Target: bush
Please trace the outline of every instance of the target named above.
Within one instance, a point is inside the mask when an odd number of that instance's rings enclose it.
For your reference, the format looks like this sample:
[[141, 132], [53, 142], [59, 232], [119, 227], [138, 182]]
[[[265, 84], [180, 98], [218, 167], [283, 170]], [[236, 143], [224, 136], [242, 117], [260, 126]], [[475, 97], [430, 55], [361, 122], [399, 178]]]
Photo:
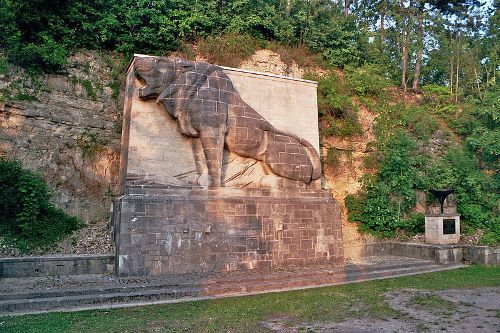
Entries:
[[10, 50], [8, 51], [9, 59], [15, 63], [32, 71], [38, 72], [41, 70], [49, 72], [59, 71], [66, 64], [68, 52], [63, 45], [57, 43], [49, 37], [45, 37], [42, 43], [15, 44], [11, 46]]
[[66, 235], [79, 227], [77, 219], [69, 216], [49, 202], [50, 195], [47, 185], [39, 174], [22, 168], [19, 162], [4, 159], [0, 159], [0, 230], [3, 235], [10, 240], [22, 251], [28, 251], [32, 249], [53, 244]]
[[322, 133], [327, 136], [336, 136], [343, 137], [355, 135], [362, 133], [362, 128], [359, 122], [358, 113], [358, 109], [352, 101], [352, 98], [349, 93], [349, 89], [340, 79], [335, 73], [331, 73], [319, 79], [318, 84], [318, 105], [319, 115], [326, 120], [322, 129]]
[[381, 69], [374, 65], [370, 64], [361, 67], [356, 68], [348, 65], [346, 68], [346, 78], [352, 90], [359, 95], [364, 96], [370, 95], [371, 96], [378, 96], [384, 92], [384, 89], [388, 87], [388, 81], [384, 77], [382, 73]]
[[488, 228], [482, 236], [480, 240], [480, 243], [486, 245], [492, 246], [496, 246], [500, 245], [500, 218], [497, 217], [494, 221], [492, 225]]
[[220, 36], [211, 36], [199, 40], [198, 45], [198, 50], [201, 56], [205, 58], [210, 63], [231, 67], [238, 67], [243, 60], [247, 59], [253, 55], [257, 49], [265, 46], [263, 42], [256, 39], [248, 35], [230, 34], [225, 34]]

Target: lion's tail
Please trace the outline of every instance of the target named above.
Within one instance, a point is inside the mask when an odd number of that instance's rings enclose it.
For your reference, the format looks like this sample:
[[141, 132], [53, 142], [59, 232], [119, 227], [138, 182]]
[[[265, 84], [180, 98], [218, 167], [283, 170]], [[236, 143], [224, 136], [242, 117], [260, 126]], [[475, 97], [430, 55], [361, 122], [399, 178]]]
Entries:
[[306, 151], [312, 163], [312, 167], [313, 167], [311, 176], [311, 180], [315, 180], [320, 178], [321, 174], [321, 161], [319, 155], [317, 151], [307, 140], [297, 137], [296, 137], [300, 144], [301, 143], [306, 149]]
[[306, 148], [306, 152], [310, 159], [312, 164], [311, 180], [315, 180], [321, 178], [321, 160], [317, 151], [308, 141], [295, 135], [288, 132], [277, 129], [269, 123], [270, 128], [266, 129], [274, 132], [278, 134], [286, 135], [294, 138], [302, 145]]

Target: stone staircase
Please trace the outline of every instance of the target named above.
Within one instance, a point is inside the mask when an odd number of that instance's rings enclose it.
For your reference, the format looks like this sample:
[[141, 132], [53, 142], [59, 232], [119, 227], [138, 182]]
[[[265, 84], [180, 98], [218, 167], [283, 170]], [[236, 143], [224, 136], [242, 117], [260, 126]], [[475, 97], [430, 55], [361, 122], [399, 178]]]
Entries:
[[277, 271], [236, 271], [219, 273], [187, 274], [164, 277], [119, 277], [112, 275], [77, 275], [22, 278], [8, 278], [0, 279], [0, 316], [57, 311], [74, 311], [86, 309], [114, 308], [153, 304], [158, 304], [207, 299], [221, 297], [251, 295], [268, 292], [293, 290], [350, 283], [424, 273], [463, 267], [463, 265], [438, 265], [433, 261], [392, 256], [374, 256], [348, 260], [343, 265], [323, 265], [282, 269]]

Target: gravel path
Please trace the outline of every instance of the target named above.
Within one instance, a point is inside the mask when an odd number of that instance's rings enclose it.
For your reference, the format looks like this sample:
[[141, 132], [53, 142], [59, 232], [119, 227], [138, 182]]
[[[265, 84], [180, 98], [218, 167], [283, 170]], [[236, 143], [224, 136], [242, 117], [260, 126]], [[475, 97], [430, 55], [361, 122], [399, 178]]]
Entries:
[[416, 332], [485, 333], [500, 332], [500, 287], [492, 288], [454, 289], [436, 291], [414, 290], [404, 290], [385, 294], [385, 301], [399, 314], [392, 317], [375, 319], [369, 318], [347, 320], [339, 323], [332, 322], [292, 324], [286, 320], [272, 320], [261, 325], [272, 332], [289, 333], [317, 333], [336, 332], [340, 333], [399, 332]]

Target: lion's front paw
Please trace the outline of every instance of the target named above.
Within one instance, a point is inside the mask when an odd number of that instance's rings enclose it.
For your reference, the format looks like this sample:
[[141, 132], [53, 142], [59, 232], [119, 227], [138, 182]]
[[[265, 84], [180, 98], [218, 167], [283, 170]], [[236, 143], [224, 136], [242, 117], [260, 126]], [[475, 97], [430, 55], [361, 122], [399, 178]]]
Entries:
[[207, 174], [204, 174], [200, 175], [197, 182], [198, 184], [199, 185], [205, 188], [210, 187], [221, 187], [221, 181]]
[[203, 174], [199, 176], [197, 181], [198, 185], [205, 187], [205, 188], [210, 186], [210, 179], [211, 177], [207, 174]]

